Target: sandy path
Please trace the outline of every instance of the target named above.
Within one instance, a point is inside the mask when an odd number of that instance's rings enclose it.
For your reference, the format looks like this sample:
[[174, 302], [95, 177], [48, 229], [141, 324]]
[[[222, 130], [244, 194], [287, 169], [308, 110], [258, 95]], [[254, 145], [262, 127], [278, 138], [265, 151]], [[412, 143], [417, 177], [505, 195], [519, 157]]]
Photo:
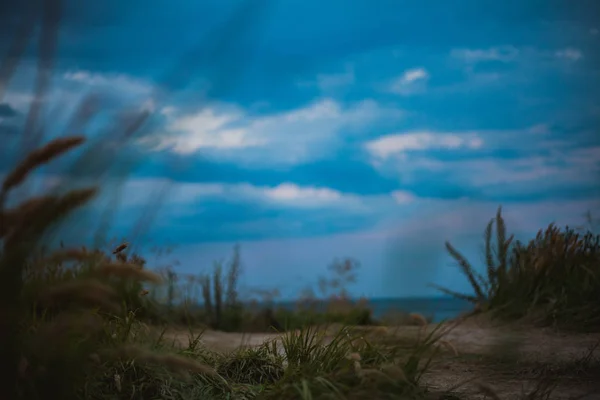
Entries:
[[[215, 351], [224, 352], [231, 352], [243, 346], [249, 347], [258, 346], [268, 340], [275, 339], [282, 335], [274, 333], [235, 333], [207, 330], [202, 333], [201, 342], [208, 348]], [[180, 346], [184, 347], [188, 345], [189, 339], [189, 331], [183, 330], [168, 330], [164, 336], [166, 341], [171, 341]], [[194, 333], [199, 334], [200, 332]]]
[[[459, 357], [440, 360], [425, 378], [427, 384], [435, 391], [445, 391], [460, 382], [474, 380], [457, 390], [468, 399], [482, 399], [475, 382], [487, 383], [500, 394], [502, 399], [519, 399], [523, 389], [530, 390], [539, 382], [539, 365], [546, 363], [557, 365], [572, 362], [586, 354], [596, 344], [600, 342], [600, 334], [558, 334], [548, 330], [539, 329], [492, 326], [488, 323], [469, 320], [457, 326], [446, 335], [445, 339], [452, 343], [459, 353]], [[257, 346], [268, 340], [278, 338], [279, 334], [258, 333], [248, 334], [205, 331], [202, 337], [202, 342], [211, 349], [226, 352], [234, 350], [242, 346]], [[588, 377], [582, 380], [575, 380], [570, 378], [559, 382], [559, 386], [550, 399], [568, 399], [597, 388], [599, 392], [584, 399], [600, 399], [600, 386], [594, 387], [594, 380]], [[188, 331], [167, 331], [166, 338], [184, 346], [188, 343]], [[417, 327], [400, 327], [396, 334], [400, 336], [415, 337], [418, 331]], [[503, 364], [498, 361], [500, 357], [511, 361]], [[600, 383], [600, 373], [596, 382]]]
[[[444, 360], [435, 365], [425, 378], [433, 390], [447, 390], [459, 382], [472, 381], [461, 387], [458, 391], [469, 399], [484, 399], [477, 387], [477, 383], [483, 383], [491, 387], [505, 399], [523, 399], [523, 392], [529, 393], [541, 384], [540, 376], [544, 373], [549, 374], [546, 383], [555, 382], [557, 386], [548, 399], [570, 399], [590, 393], [584, 399], [600, 399], [600, 370], [590, 372], [598, 376], [584, 375], [578, 371], [578, 361], [590, 353], [600, 342], [600, 334], [558, 334], [549, 330], [537, 329], [499, 328], [468, 323], [458, 326], [446, 335], [447, 340], [454, 344], [461, 356], [450, 360]], [[600, 348], [594, 354], [600, 356]]]

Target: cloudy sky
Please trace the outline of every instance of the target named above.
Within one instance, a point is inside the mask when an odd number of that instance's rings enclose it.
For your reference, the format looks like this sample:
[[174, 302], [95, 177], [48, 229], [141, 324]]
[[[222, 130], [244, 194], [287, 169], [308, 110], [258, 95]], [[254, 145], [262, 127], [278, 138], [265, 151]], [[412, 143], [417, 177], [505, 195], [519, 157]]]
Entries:
[[[241, 243], [246, 286], [277, 287], [287, 298], [315, 280], [335, 257], [354, 257], [363, 265], [353, 294], [372, 296], [414, 296], [434, 293], [427, 285], [433, 281], [461, 291], [467, 286], [444, 252], [443, 241], [450, 240], [477, 264], [479, 260], [483, 227], [502, 204], [509, 229], [523, 239], [551, 222], [574, 225], [584, 222], [583, 212], [599, 210], [600, 148], [600, 22], [594, 1], [443, 1], [289, 0], [253, 2], [214, 0], [197, 1], [179, 0], [127, 1], [108, 0], [86, 4], [74, 1], [63, 4], [57, 49], [50, 76], [52, 85], [40, 103], [44, 140], [70, 132], [89, 136], [91, 146], [42, 171], [34, 179], [37, 188], [102, 178], [104, 194], [61, 235], [74, 242], [115, 236], [129, 238], [137, 247], [172, 246], [181, 272], [202, 272], [216, 259], [228, 257], [234, 243]], [[36, 81], [35, 74], [43, 28], [35, 28], [10, 84], [0, 83], [0, 142], [3, 149], [0, 171], [5, 172], [18, 154], [26, 123]], [[0, 50], [6, 55], [23, 12], [2, 3]], [[123, 140], [126, 123], [134, 123], [140, 111], [151, 114], [134, 134]], [[53, 45], [46, 34], [46, 50]]]

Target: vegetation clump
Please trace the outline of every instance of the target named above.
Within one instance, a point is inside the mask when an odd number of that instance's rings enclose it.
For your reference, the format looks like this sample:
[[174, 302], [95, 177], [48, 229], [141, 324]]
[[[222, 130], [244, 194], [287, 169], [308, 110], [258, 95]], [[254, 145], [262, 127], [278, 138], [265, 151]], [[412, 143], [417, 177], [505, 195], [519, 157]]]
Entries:
[[[484, 232], [485, 248], [485, 272], [481, 273], [470, 264], [466, 258], [447, 241], [445, 246], [473, 287], [473, 294], [463, 294], [454, 292], [442, 287], [438, 287], [442, 292], [472, 302], [478, 312], [488, 311], [494, 315], [506, 320], [515, 320], [528, 317], [537, 323], [562, 329], [581, 330], [600, 330], [600, 235], [589, 231], [582, 233], [568, 227], [561, 229], [551, 223], [545, 230], [540, 230], [535, 237], [526, 243], [513, 240], [514, 236], [509, 237], [499, 208], [496, 217], [489, 222]], [[496, 227], [496, 239], [494, 244], [493, 235], [494, 223]]]

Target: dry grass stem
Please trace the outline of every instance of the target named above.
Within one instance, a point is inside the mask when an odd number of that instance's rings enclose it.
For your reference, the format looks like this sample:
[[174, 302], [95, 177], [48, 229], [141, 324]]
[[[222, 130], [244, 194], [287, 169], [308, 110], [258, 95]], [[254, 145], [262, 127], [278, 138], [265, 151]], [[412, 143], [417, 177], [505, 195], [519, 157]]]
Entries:
[[213, 376], [218, 376], [215, 370], [209, 366], [198, 362], [186, 357], [179, 356], [172, 354], [159, 354], [139, 347], [128, 345], [120, 348], [118, 353], [121, 357], [133, 359], [143, 362], [156, 364], [164, 366], [175, 371], [188, 372], [190, 371], [196, 373]]
[[89, 252], [84, 249], [68, 249], [56, 251], [52, 254], [42, 260], [42, 262], [51, 263], [59, 263], [69, 261], [76, 261], [81, 262], [88, 261], [98, 256], [98, 254], [93, 253]]
[[76, 332], [89, 334], [102, 331], [104, 328], [104, 322], [102, 318], [96, 314], [88, 313], [67, 312], [60, 315], [55, 319], [49, 323], [43, 325], [38, 332], [38, 337], [46, 343], [49, 341], [55, 341], [60, 340], [65, 337], [65, 334], [69, 332]]
[[6, 192], [22, 183], [31, 171], [37, 167], [48, 162], [57, 157], [63, 154], [69, 150], [83, 143], [86, 139], [82, 136], [69, 137], [56, 139], [50, 142], [43, 147], [33, 151], [11, 172], [7, 176], [4, 181], [2, 187], [2, 192]]
[[[32, 199], [24, 203], [13, 212], [7, 214], [9, 223], [2, 230], [7, 232], [8, 240], [12, 245], [22, 238], [22, 235], [28, 232], [38, 232], [48, 227], [52, 222], [56, 221], [73, 210], [85, 204], [97, 194], [97, 188], [88, 188], [84, 189], [73, 190], [61, 196], [45, 196]], [[8, 248], [11, 245], [4, 245]]]
[[68, 212], [85, 204], [91, 200], [91, 199], [97, 195], [98, 189], [94, 187], [89, 187], [91, 188], [79, 189], [70, 191], [61, 197], [57, 203], [55, 207], [56, 216], [61, 216]]

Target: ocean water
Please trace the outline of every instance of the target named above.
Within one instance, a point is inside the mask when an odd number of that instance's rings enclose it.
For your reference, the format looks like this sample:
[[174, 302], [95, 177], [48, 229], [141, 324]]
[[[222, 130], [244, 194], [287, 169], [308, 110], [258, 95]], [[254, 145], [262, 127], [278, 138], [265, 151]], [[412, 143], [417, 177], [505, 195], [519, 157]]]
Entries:
[[[428, 297], [418, 298], [415, 297], [411, 298], [379, 298], [369, 299], [368, 303], [373, 311], [373, 315], [375, 319], [380, 318], [391, 312], [397, 312], [416, 313], [420, 314], [434, 322], [439, 322], [454, 318], [465, 312], [472, 310], [472, 304], [463, 300], [450, 297]], [[297, 306], [295, 302], [276, 302], [275, 306], [293, 309]]]
[[423, 298], [400, 298], [376, 299], [368, 300], [375, 318], [381, 317], [390, 311], [401, 311], [420, 314], [427, 318], [431, 318], [432, 322], [440, 322], [444, 320], [455, 318], [464, 313], [473, 309], [473, 305], [466, 301], [450, 297], [428, 297]]

